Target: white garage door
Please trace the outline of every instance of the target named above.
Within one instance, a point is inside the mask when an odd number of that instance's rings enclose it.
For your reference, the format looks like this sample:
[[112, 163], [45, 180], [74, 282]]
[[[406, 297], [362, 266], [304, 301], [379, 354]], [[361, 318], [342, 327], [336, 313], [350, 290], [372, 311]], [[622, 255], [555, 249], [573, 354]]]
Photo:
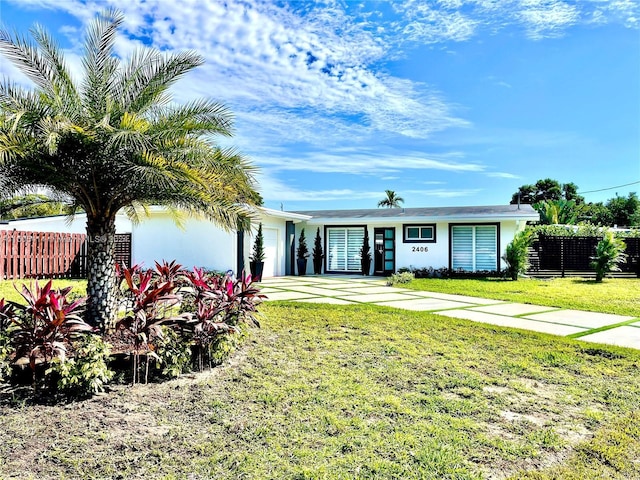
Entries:
[[278, 229], [263, 228], [265, 259], [263, 273], [263, 278], [273, 277], [279, 275], [278, 260], [279, 256], [278, 245]]

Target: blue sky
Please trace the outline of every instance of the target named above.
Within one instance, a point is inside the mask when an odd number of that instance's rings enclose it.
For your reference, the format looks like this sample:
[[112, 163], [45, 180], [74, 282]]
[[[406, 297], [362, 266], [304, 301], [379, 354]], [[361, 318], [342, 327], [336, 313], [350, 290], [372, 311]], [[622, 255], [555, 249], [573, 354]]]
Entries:
[[[116, 49], [124, 57], [142, 44], [166, 50], [194, 49], [205, 57], [206, 64], [182, 80], [174, 91], [177, 102], [206, 95], [227, 104], [235, 114], [235, 137], [231, 141], [260, 167], [260, 189], [267, 207], [294, 210], [329, 208], [374, 208], [387, 188], [404, 197], [406, 207], [505, 204], [520, 185], [548, 177], [577, 184], [583, 193], [640, 181], [640, 0], [494, 0], [277, 2], [193, 0], [100, 1], [58, 0], [0, 0], [0, 18], [5, 28], [25, 32], [35, 22], [44, 24], [66, 50], [71, 67], [79, 64], [83, 26], [106, 5], [122, 9], [127, 19]], [[639, 184], [585, 194], [587, 201], [598, 201], [640, 190]], [[17, 78], [15, 70], [2, 59], [0, 73]]]

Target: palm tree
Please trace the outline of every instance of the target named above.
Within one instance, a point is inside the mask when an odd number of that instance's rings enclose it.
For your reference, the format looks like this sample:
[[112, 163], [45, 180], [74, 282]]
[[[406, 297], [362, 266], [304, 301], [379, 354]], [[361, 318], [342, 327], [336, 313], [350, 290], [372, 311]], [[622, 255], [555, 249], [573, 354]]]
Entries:
[[58, 45], [41, 26], [30, 29], [34, 43], [0, 30], [0, 52], [23, 72], [36, 86], [26, 90], [7, 80], [0, 83], [0, 192], [8, 196], [38, 187], [66, 197], [71, 212], [84, 211], [87, 216], [88, 262], [88, 321], [109, 330], [116, 318], [116, 282], [114, 249], [116, 212], [123, 210], [137, 220], [139, 211], [150, 205], [164, 205], [171, 211], [205, 216], [228, 230], [247, 226], [248, 208], [260, 202], [253, 177], [254, 167], [235, 150], [219, 148], [210, 140], [213, 135], [231, 136], [231, 114], [223, 105], [209, 100], [197, 100], [184, 105], [172, 104], [169, 89], [180, 77], [203, 63], [203, 59], [193, 52], [163, 53], [150, 49], [137, 50], [128, 60], [120, 60], [114, 53], [114, 42], [124, 17], [117, 10], [106, 10], [91, 23], [86, 33], [81, 81], [74, 81]]
[[404, 203], [404, 199], [396, 194], [393, 190], [385, 190], [386, 198], [378, 202], [378, 208], [382, 207], [395, 208], [399, 208], [401, 203]]

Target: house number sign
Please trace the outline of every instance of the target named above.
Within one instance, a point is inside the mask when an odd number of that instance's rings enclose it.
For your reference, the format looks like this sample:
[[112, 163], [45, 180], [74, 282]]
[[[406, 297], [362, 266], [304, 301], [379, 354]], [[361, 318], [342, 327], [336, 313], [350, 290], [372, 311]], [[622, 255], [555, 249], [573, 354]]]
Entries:
[[428, 247], [424, 246], [413, 246], [412, 248], [412, 252], [421, 252], [425, 253], [428, 252]]

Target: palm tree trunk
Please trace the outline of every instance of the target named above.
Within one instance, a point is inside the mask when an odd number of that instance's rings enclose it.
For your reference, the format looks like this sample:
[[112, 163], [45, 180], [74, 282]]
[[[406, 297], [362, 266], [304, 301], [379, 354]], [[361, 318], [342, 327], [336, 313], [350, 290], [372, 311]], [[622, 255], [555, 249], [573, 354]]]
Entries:
[[87, 219], [88, 259], [88, 276], [87, 291], [88, 299], [87, 303], [88, 321], [91, 325], [97, 326], [104, 332], [114, 330], [117, 310], [117, 288], [115, 266], [115, 216], [97, 216], [88, 215]]

